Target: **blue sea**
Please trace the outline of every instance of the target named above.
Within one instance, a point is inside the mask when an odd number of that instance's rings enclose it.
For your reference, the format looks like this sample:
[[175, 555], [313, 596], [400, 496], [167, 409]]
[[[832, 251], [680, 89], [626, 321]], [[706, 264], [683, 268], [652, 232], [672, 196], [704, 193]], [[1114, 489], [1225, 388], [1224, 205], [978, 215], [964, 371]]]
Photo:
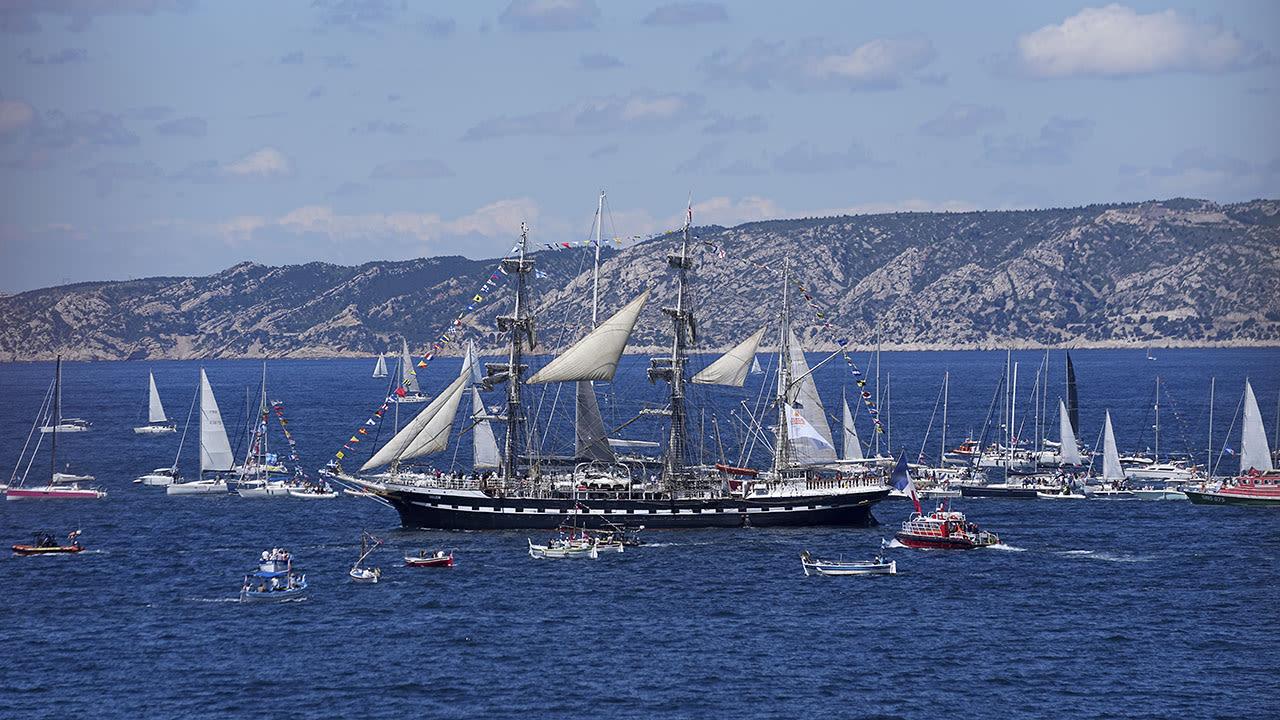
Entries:
[[[823, 557], [869, 558], [910, 512], [910, 502], [891, 499], [876, 506], [880, 527], [643, 532], [647, 544], [596, 560], [544, 561], [526, 555], [527, 532], [473, 533], [401, 529], [392, 509], [352, 496], [326, 501], [177, 498], [131, 482], [139, 473], [171, 464], [204, 366], [238, 452], [243, 453], [246, 408], [256, 406], [263, 364], [255, 361], [64, 363], [63, 414], [93, 421], [90, 433], [58, 436], [58, 467], [95, 475], [111, 494], [102, 501], [0, 503], [0, 540], [22, 543], [35, 531], [83, 531], [84, 554], [64, 557], [3, 557], [0, 718], [487, 717], [754, 717], [927, 718], [1088, 717], [1217, 718], [1274, 717], [1280, 704], [1280, 511], [1171, 502], [964, 500], [959, 509], [1006, 541], [1004, 548], [957, 552], [890, 549], [901, 574], [874, 578], [806, 578], [797, 559], [803, 549]], [[1154, 350], [1073, 351], [1079, 386], [1081, 445], [1092, 450], [1109, 409], [1122, 452], [1154, 448], [1154, 400], [1160, 398], [1160, 452], [1193, 453], [1197, 462], [1240, 444], [1240, 397], [1249, 377], [1271, 439], [1276, 430], [1280, 353], [1278, 349]], [[949, 372], [947, 445], [981, 433], [991, 406], [1001, 416], [1005, 352], [884, 352], [880, 357], [881, 451], [933, 458], [941, 451], [942, 377]], [[387, 394], [386, 380], [372, 380], [370, 360], [280, 360], [267, 363], [267, 397], [280, 401], [306, 471], [312, 474], [364, 426], [383, 440], [391, 429], [365, 425]], [[768, 381], [754, 375], [746, 391], [694, 388], [692, 459], [739, 461], [750, 441], [739, 425]], [[0, 469], [12, 473], [53, 374], [53, 363], [0, 364]], [[288, 547], [311, 585], [307, 600], [268, 606], [239, 604], [236, 593], [261, 549]], [[1039, 405], [1048, 407], [1048, 437], [1057, 440], [1057, 398], [1064, 394], [1064, 356], [1049, 354], [1046, 390], [1031, 394], [1044, 352], [1016, 352], [1018, 435], [1032, 439]], [[627, 357], [614, 384], [600, 384], [607, 426], [622, 425], [641, 406], [662, 406], [662, 389], [642, 381], [646, 358]], [[144, 421], [148, 369], [179, 434], [137, 437], [130, 428]], [[838, 415], [842, 386], [856, 393], [850, 369], [839, 356], [816, 372], [828, 410]], [[362, 528], [386, 541], [369, 559], [385, 573], [376, 585], [356, 584], [346, 574], [358, 555]], [[403, 568], [403, 553], [452, 549], [458, 565], [452, 570]], [[460, 369], [457, 358], [435, 361], [421, 376], [425, 392], [436, 393]], [[535, 424], [535, 441], [549, 452], [572, 440], [555, 420]], [[569, 394], [533, 393], [529, 406], [563, 415]], [[196, 475], [198, 433], [193, 426], [179, 460], [187, 477]], [[466, 443], [430, 460], [440, 469], [466, 465]], [[659, 428], [636, 421], [623, 432], [632, 439], [659, 439]], [[875, 390], [875, 358], [860, 353], [854, 361]], [[47, 438], [30, 476], [48, 477]], [[863, 404], [857, 423], [864, 442], [875, 439]], [[273, 415], [271, 447], [288, 448]], [[348, 468], [367, 456], [368, 439], [348, 459]], [[1209, 437], [1210, 382], [1214, 382], [1213, 439]], [[1224, 454], [1219, 473], [1235, 472], [1234, 458]], [[758, 445], [749, 462], [766, 461]]]

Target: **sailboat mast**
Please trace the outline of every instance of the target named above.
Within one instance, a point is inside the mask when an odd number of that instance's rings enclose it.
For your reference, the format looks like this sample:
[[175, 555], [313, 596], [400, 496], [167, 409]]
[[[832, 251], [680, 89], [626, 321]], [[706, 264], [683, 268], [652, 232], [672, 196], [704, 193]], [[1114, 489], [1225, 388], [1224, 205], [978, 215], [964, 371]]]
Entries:
[[1160, 379], [1157, 375], [1155, 382], [1155, 392], [1154, 411], [1155, 421], [1154, 428], [1155, 458], [1158, 462], [1160, 456], [1159, 449], [1160, 416], [1159, 412], [1160, 408], [1159, 398], [1160, 384]]
[[51, 442], [51, 471], [50, 482], [53, 482], [53, 477], [56, 472], [56, 445], [58, 425], [60, 425], [61, 376], [61, 357], [59, 353], [56, 357], [55, 382], [54, 415]]
[[688, 251], [692, 212], [690, 204], [682, 234], [681, 249], [678, 255], [667, 255], [667, 261], [670, 267], [677, 270], [677, 291], [675, 307], [663, 307], [662, 312], [672, 318], [674, 332], [670, 357], [652, 359], [648, 374], [651, 383], [659, 378], [664, 379], [670, 384], [670, 411], [671, 422], [666, 457], [664, 463], [664, 481], [671, 483], [684, 473], [685, 464], [684, 453], [686, 419], [685, 415], [684, 372], [686, 361], [685, 352], [694, 331], [694, 321], [687, 296], [688, 272], [693, 263]]
[[949, 370], [944, 372], [944, 386], [943, 391], [944, 399], [943, 401], [944, 413], [941, 431], [941, 445], [939, 465], [940, 468], [945, 466], [946, 441], [945, 441], [948, 418], [949, 378]]
[[1206, 475], [1206, 481], [1212, 477], [1213, 467], [1213, 422], [1214, 396], [1216, 377], [1211, 377], [1211, 384], [1209, 400], [1208, 442], [1208, 450], [1205, 469]]
[[605, 192], [602, 190], [599, 197], [597, 214], [596, 219], [596, 238], [594, 258], [593, 279], [592, 328], [596, 327], [597, 323], [598, 301], [599, 271], [602, 225], [603, 202], [605, 198]]
[[789, 258], [784, 263], [782, 298], [782, 307], [779, 325], [779, 362], [777, 396], [778, 413], [776, 443], [773, 471], [777, 473], [789, 466], [789, 421], [788, 412], [789, 388], [791, 383], [790, 370], [790, 350], [789, 341], [790, 329], [789, 306]]
[[533, 318], [528, 308], [526, 275], [533, 270], [534, 261], [526, 258], [528, 226], [522, 222], [518, 258], [503, 258], [502, 267], [507, 273], [516, 275], [516, 288], [513, 311], [510, 316], [501, 316], [497, 318], [499, 330], [511, 331], [507, 372], [507, 432], [505, 442], [506, 451], [502, 460], [503, 479], [509, 482], [518, 476], [518, 463], [523, 435], [523, 422], [521, 404], [522, 373], [526, 368], [522, 365], [523, 341], [527, 336], [531, 351], [535, 344], [533, 332]]

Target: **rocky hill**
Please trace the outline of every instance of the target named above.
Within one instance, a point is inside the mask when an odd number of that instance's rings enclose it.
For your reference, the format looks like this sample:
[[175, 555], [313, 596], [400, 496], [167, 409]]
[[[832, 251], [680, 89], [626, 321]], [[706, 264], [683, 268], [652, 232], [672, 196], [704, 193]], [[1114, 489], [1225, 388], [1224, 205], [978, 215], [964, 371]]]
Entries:
[[[732, 228], [696, 227], [694, 291], [701, 347], [708, 350], [730, 344], [773, 319], [780, 305], [784, 263], [842, 336], [858, 347], [872, 343], [878, 325], [887, 348], [1151, 345], [1155, 346], [1280, 345], [1280, 200], [1262, 200], [1229, 205], [1177, 198], [1169, 201], [1033, 211], [893, 214], [758, 222]], [[492, 318], [509, 304], [509, 289], [487, 291], [475, 311], [465, 311], [497, 262], [443, 257], [345, 267], [320, 263], [274, 268], [244, 263], [212, 276], [77, 284], [0, 297], [0, 360], [75, 359], [153, 359], [207, 357], [307, 357], [367, 355], [398, 346], [402, 336], [420, 353], [462, 313], [467, 333], [489, 348], [499, 342]], [[674, 280], [664, 261], [678, 237], [667, 235], [603, 254], [601, 318], [650, 285], [656, 288], [632, 342], [637, 351], [665, 345], [669, 326], [659, 307], [670, 302]], [[575, 249], [535, 254], [542, 276], [533, 281], [541, 350], [565, 346], [590, 322], [590, 251]], [[831, 341], [806, 300], [799, 299], [797, 332], [816, 350]]]

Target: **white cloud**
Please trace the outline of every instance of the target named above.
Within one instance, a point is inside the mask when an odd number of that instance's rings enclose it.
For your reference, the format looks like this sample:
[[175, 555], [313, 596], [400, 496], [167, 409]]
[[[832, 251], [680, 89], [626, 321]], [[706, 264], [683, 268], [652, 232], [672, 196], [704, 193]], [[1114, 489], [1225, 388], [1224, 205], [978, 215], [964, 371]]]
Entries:
[[694, 119], [703, 102], [701, 95], [683, 94], [659, 94], [648, 92], [636, 92], [624, 97], [612, 96], [608, 97], [586, 98], [558, 110], [515, 117], [500, 117], [481, 122], [468, 130], [463, 138], [469, 140], [481, 140], [520, 134], [537, 135], [570, 135], [612, 132], [616, 131], [653, 132], [668, 130]]
[[235, 161], [223, 165], [222, 170], [228, 175], [237, 177], [255, 179], [266, 179], [292, 176], [294, 170], [292, 161], [281, 151], [273, 147], [264, 147], [249, 154]]
[[731, 58], [722, 50], [703, 60], [701, 67], [713, 79], [730, 84], [742, 83], [760, 91], [779, 85], [797, 91], [832, 89], [863, 90], [889, 89], [901, 86], [907, 77], [928, 65], [936, 56], [932, 43], [922, 34], [917, 32], [898, 36], [876, 38], [850, 50], [828, 49], [814, 43], [796, 43], [792, 49], [785, 49], [783, 44], [755, 40], [737, 57]]
[[1246, 67], [1262, 60], [1260, 54], [1245, 43], [1234, 29], [1225, 28], [1217, 21], [1202, 23], [1173, 9], [1143, 15], [1127, 7], [1113, 4], [1103, 8], [1087, 8], [1059, 24], [1042, 27], [1017, 39], [1015, 61], [1020, 72], [1034, 77], [1097, 76], [1139, 75], [1171, 71], [1220, 72]]
[[500, 22], [517, 30], [526, 31], [553, 31], [589, 29], [594, 27], [601, 11], [592, 0], [513, 0], [499, 18]]

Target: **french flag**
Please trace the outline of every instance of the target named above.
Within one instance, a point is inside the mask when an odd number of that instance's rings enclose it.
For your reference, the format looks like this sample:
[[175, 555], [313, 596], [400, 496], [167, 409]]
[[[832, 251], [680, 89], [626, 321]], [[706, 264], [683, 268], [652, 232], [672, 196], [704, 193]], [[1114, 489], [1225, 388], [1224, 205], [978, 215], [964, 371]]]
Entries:
[[891, 475], [890, 482], [892, 486], [901, 491], [908, 493], [913, 501], [916, 513], [922, 512], [920, 503], [917, 496], [914, 484], [909, 475], [907, 465], [905, 458], [905, 452], [901, 453], [897, 463]]

